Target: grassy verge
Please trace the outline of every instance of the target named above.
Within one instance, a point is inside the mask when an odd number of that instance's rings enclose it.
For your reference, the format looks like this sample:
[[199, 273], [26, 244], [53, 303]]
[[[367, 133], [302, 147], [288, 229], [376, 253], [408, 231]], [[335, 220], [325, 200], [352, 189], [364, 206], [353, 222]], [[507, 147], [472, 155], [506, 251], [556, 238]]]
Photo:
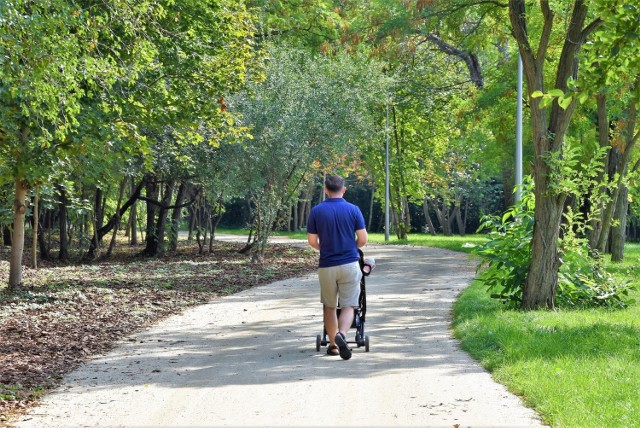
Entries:
[[455, 251], [470, 252], [471, 248], [468, 244], [478, 244], [486, 240], [485, 236], [479, 235], [453, 236], [447, 236], [423, 234], [410, 234], [406, 240], [398, 240], [395, 236], [391, 236], [388, 242], [384, 241], [385, 236], [381, 233], [369, 233], [369, 242], [374, 244], [409, 245], [435, 247], [449, 249]]
[[[393, 235], [387, 243], [385, 239], [384, 233], [369, 233], [369, 243], [374, 244], [403, 245], [426, 246], [444, 248], [456, 251], [470, 252], [470, 248], [469, 244], [478, 244], [482, 242], [487, 238], [481, 235], [451, 236], [446, 236], [423, 234], [410, 234], [406, 240], [399, 240]], [[285, 236], [294, 239], [299, 239], [306, 240], [307, 236], [306, 232], [276, 232], [276, 236]], [[232, 234], [247, 235], [249, 231], [243, 230], [220, 230], [216, 233], [225, 234]]]
[[[490, 299], [481, 283], [475, 282], [462, 293], [454, 308], [454, 331], [463, 348], [474, 356], [493, 374], [494, 378], [519, 395], [552, 426], [565, 427], [623, 427], [640, 426], [640, 305], [636, 303], [623, 310], [595, 309], [520, 312], [504, 309], [500, 304]], [[625, 250], [625, 263], [609, 265], [607, 270], [621, 280], [636, 280], [640, 275], [640, 244], [628, 244]], [[635, 292], [635, 299], [640, 301], [640, 293]]]

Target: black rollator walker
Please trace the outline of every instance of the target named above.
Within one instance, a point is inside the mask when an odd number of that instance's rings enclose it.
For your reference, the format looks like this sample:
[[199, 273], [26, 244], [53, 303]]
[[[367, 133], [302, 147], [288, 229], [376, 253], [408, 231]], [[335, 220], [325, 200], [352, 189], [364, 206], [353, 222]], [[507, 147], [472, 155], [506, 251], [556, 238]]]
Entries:
[[[358, 307], [354, 308], [354, 320], [351, 327], [356, 329], [355, 336], [355, 341], [346, 341], [350, 344], [356, 344], [358, 347], [365, 346], [365, 352], [369, 352], [369, 336], [365, 334], [366, 302], [366, 283], [365, 279], [375, 267], [375, 261], [373, 258], [365, 259], [362, 250], [358, 249], [359, 255], [359, 262], [360, 268], [363, 274], [360, 283], [360, 294], [358, 302]], [[321, 346], [326, 346], [330, 343], [327, 337], [327, 331], [323, 326], [323, 334], [316, 337], [316, 350], [320, 352]], [[337, 314], [340, 315], [340, 302], [338, 302]]]

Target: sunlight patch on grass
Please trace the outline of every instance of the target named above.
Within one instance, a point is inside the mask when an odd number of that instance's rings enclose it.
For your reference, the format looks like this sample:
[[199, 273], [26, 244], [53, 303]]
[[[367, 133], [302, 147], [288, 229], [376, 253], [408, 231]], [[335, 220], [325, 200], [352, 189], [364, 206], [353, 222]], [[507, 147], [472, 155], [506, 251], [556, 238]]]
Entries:
[[384, 240], [385, 236], [381, 233], [369, 233], [369, 243], [396, 245], [408, 245], [443, 248], [455, 251], [470, 253], [473, 247], [482, 243], [487, 239], [485, 235], [445, 236], [425, 234], [421, 233], [409, 234], [407, 240], [398, 240], [395, 236], [391, 236], [389, 241]]

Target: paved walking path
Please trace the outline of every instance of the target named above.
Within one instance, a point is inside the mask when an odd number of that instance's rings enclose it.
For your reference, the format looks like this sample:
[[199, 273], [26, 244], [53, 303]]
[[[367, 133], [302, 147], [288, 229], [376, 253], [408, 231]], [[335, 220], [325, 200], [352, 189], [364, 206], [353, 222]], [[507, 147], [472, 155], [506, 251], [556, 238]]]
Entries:
[[108, 355], [99, 356], [69, 375], [61, 387], [44, 398], [42, 403], [17, 423], [19, 427], [96, 426], [449, 426], [541, 426], [537, 417], [459, 348], [449, 331], [451, 306], [456, 296], [473, 278], [474, 270], [466, 255], [437, 249], [389, 246], [369, 246], [366, 255], [375, 257], [379, 268], [367, 279], [368, 305], [366, 327], [370, 340], [370, 352], [355, 347], [352, 360], [345, 361], [315, 350], [315, 336], [323, 330], [316, 275], [282, 281], [252, 289], [191, 309], [131, 338]]

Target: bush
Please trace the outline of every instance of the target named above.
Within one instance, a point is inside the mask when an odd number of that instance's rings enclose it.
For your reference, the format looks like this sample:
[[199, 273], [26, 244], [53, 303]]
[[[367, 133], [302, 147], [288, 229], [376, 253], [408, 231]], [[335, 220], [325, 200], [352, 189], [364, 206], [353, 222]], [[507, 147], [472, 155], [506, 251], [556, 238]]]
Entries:
[[[478, 267], [480, 274], [478, 279], [486, 285], [492, 297], [514, 307], [519, 307], [522, 301], [523, 290], [531, 259], [531, 244], [533, 233], [535, 200], [530, 181], [525, 183], [522, 200], [507, 210], [501, 218], [496, 216], [485, 216], [478, 232], [489, 230], [489, 239], [485, 244], [477, 246], [472, 252], [484, 261]], [[590, 250], [587, 239], [576, 235], [575, 230], [583, 230], [575, 224], [582, 221], [580, 215], [575, 215], [569, 210], [565, 215], [565, 220], [559, 244], [559, 250], [561, 259], [556, 300], [558, 305], [566, 307], [587, 306], [600, 306], [623, 307], [634, 301], [628, 300], [628, 292], [635, 288], [628, 282], [620, 283], [604, 271], [602, 256]]]

